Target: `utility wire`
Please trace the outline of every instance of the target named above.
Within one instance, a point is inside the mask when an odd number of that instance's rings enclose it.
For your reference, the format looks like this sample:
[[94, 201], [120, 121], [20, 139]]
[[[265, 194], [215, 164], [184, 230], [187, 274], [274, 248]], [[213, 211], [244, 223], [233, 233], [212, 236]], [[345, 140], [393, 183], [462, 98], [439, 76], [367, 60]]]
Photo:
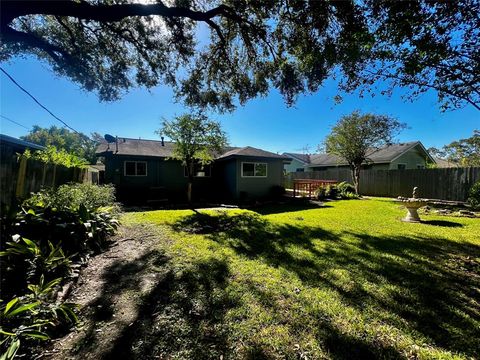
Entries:
[[0, 117], [11, 122], [28, 130], [29, 130], [31, 129], [26, 126], [24, 126], [24, 125], [17, 122], [5, 116], [0, 114]]
[[64, 126], [78, 134], [82, 136], [84, 134], [82, 134], [70, 126], [64, 121], [54, 114], [46, 107], [42, 104], [29, 92], [24, 88], [9, 74], [1, 67], [0, 66], [0, 70], [18, 87], [37, 103], [38, 105], [46, 111], [53, 117], [57, 120], [61, 122]]

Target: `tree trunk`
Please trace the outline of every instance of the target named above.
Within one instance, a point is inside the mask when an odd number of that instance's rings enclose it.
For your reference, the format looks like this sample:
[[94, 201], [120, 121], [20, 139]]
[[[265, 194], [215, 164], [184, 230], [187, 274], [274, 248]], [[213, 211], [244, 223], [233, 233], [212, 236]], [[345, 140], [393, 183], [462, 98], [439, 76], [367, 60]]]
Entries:
[[187, 197], [188, 203], [191, 203], [192, 201], [192, 183], [193, 183], [191, 179], [189, 179], [187, 191]]
[[360, 165], [353, 165], [351, 168], [352, 173], [352, 177], [356, 194], [360, 196], [359, 189], [360, 169]]

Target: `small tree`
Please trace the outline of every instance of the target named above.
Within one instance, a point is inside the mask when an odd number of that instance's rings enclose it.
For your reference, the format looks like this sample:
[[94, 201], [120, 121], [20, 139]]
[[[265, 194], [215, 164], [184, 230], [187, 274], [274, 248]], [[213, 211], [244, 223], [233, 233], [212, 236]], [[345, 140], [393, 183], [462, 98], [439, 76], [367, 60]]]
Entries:
[[368, 161], [368, 154], [374, 149], [390, 144], [395, 136], [405, 127], [405, 124], [401, 123], [395, 119], [384, 115], [366, 114], [362, 114], [358, 111], [354, 111], [352, 114], [343, 116], [333, 128], [330, 134], [326, 137], [325, 144], [326, 152], [337, 155], [346, 161], [350, 166], [356, 193], [359, 194], [359, 187], [360, 169], [362, 164]]
[[180, 160], [186, 169], [188, 180], [187, 198], [190, 203], [192, 200], [192, 189], [195, 165], [199, 164], [203, 166], [210, 164], [214, 159], [215, 153], [219, 153], [227, 144], [227, 138], [219, 123], [208, 119], [204, 114], [185, 114], [175, 117], [172, 121], [164, 120], [162, 123], [162, 127], [157, 133], [164, 135], [170, 139], [175, 143], [173, 153], [171, 158]]

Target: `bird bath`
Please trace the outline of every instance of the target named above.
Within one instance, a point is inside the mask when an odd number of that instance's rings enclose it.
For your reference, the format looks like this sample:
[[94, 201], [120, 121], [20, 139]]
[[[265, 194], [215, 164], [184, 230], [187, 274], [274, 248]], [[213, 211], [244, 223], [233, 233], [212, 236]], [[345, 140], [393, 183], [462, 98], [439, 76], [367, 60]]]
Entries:
[[428, 203], [428, 199], [417, 198], [417, 192], [418, 188], [414, 186], [412, 197], [408, 198], [399, 196], [398, 199], [407, 210], [407, 214], [401, 221], [408, 222], [422, 222], [418, 214], [417, 210], [422, 207], [426, 206]]

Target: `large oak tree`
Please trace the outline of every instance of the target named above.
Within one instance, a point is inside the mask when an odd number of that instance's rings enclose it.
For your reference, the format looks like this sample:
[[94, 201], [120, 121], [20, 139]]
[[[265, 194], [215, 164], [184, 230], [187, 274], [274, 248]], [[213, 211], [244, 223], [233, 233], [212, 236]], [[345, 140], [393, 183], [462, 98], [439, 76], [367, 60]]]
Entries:
[[0, 60], [8, 60], [16, 56], [33, 55], [49, 63], [55, 73], [69, 78], [87, 90], [98, 92], [101, 100], [116, 100], [132, 86], [152, 87], [162, 83], [171, 85], [179, 98], [191, 105], [210, 106], [219, 110], [230, 110], [238, 103], [242, 104], [253, 97], [264, 95], [273, 87], [279, 90], [288, 104], [292, 104], [300, 93], [316, 91], [329, 76], [340, 76], [340, 90], [357, 90], [389, 93], [396, 85], [408, 88], [407, 98], [412, 99], [430, 89], [436, 89], [442, 108], [459, 108], [469, 103], [480, 110], [480, 56], [478, 50], [478, 39], [480, 35], [480, 2], [476, 0], [446, 1], [377, 1], [258, 0], [254, 1], [226, 0], [153, 0], [140, 3], [127, 0], [63, 0], [51, 1], [31, 0], [15, 1], [1, 0], [0, 32], [1, 36]]

